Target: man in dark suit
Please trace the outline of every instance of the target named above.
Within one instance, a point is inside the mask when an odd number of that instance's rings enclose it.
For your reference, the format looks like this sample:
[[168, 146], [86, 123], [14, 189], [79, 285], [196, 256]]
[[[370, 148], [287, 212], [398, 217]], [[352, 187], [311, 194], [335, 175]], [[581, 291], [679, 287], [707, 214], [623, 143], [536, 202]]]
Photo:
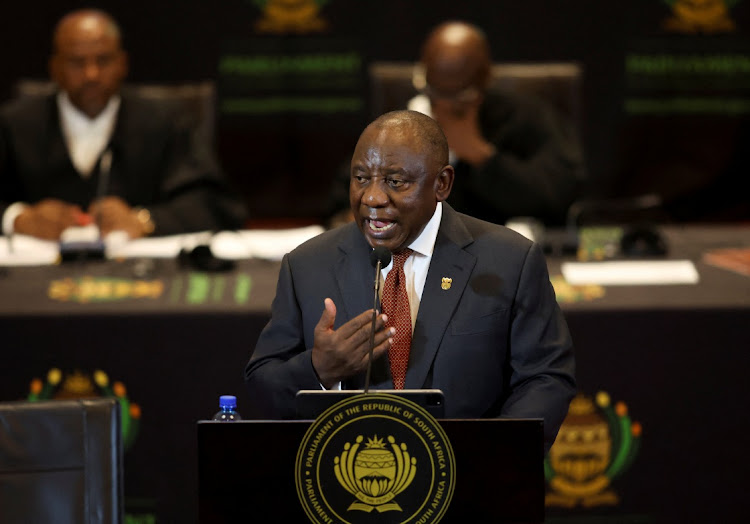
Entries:
[[59, 90], [52, 96], [23, 97], [0, 110], [0, 213], [4, 233], [21, 233], [48, 239], [57, 239], [66, 228], [95, 221], [103, 234], [122, 229], [132, 238], [153, 234], [168, 234], [208, 229], [214, 230], [240, 227], [244, 218], [244, 206], [229, 192], [208, 147], [193, 147], [189, 130], [175, 124], [176, 117], [164, 107], [121, 91], [120, 87], [128, 71], [128, 58], [121, 45], [120, 31], [115, 21], [107, 14], [96, 10], [73, 11], [61, 19], [54, 32], [53, 51], [49, 64], [50, 73]]
[[549, 225], [564, 225], [569, 206], [578, 197], [585, 174], [582, 149], [571, 124], [544, 101], [529, 95], [490, 88], [492, 61], [489, 42], [480, 27], [461, 21], [450, 21], [439, 24], [431, 31], [423, 45], [415, 85], [422, 87], [422, 93], [408, 102], [408, 108], [423, 112], [436, 119], [446, 135], [451, 153], [451, 162], [456, 172], [456, 183], [449, 202], [458, 210], [494, 223], [506, 223], [511, 217], [526, 216], [534, 217]]
[[[438, 25], [429, 33], [422, 46], [420, 61], [414, 72], [413, 85], [421, 91], [407, 102], [407, 109], [419, 111], [437, 120], [448, 140], [450, 153], [449, 160], [455, 171], [455, 183], [448, 201], [454, 209], [493, 223], [504, 224], [513, 218], [532, 217], [549, 226], [565, 225], [569, 207], [580, 195], [585, 179], [584, 155], [573, 124], [544, 100], [526, 93], [499, 88], [492, 85], [492, 60], [489, 40], [479, 27], [462, 21], [447, 21]], [[331, 188], [329, 205], [330, 222], [333, 226], [351, 219], [349, 210], [345, 209], [346, 191], [341, 179], [348, 179], [348, 169], [342, 169]]]
[[[370, 257], [373, 247], [383, 246], [395, 254], [412, 249], [404, 265], [412, 331], [404, 388], [439, 388], [445, 393], [446, 418], [503, 417], [544, 417], [546, 447], [552, 444], [575, 390], [572, 343], [548, 276], [545, 261], [539, 246], [506, 228], [457, 213], [446, 202], [454, 182], [454, 169], [448, 162], [448, 144], [437, 122], [415, 111], [397, 111], [381, 116], [365, 129], [356, 145], [351, 164], [350, 201], [355, 221], [327, 232], [296, 248], [283, 258], [271, 319], [260, 336], [244, 374], [258, 417], [287, 418], [295, 417], [295, 395], [299, 389], [339, 388], [362, 389], [365, 381], [369, 347], [373, 287]], [[400, 346], [405, 333], [393, 329], [398, 320], [379, 313], [374, 338], [372, 388], [394, 388], [392, 347]], [[382, 273], [394, 271], [391, 263]]]

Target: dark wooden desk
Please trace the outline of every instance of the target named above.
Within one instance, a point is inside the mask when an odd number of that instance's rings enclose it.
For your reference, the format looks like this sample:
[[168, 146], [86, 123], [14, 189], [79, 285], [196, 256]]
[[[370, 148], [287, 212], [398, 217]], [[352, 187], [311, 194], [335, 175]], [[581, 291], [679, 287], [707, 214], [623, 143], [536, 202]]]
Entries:
[[[750, 463], [745, 447], [750, 421], [744, 414], [750, 406], [750, 388], [746, 385], [750, 371], [750, 278], [700, 261], [706, 250], [728, 247], [750, 247], [750, 228], [708, 228], [667, 229], [671, 258], [689, 258], [695, 262], [701, 281], [696, 285], [606, 287], [604, 296], [595, 300], [562, 304], [576, 348], [578, 389], [592, 398], [599, 391], [609, 392], [612, 402], [623, 401], [631, 418], [642, 425], [640, 448], [631, 467], [612, 483], [611, 490], [620, 501], [613, 506], [582, 507], [580, 500], [574, 508], [547, 507], [550, 522], [604, 522], [740, 522], [746, 520], [744, 476]], [[551, 274], [557, 274], [560, 260], [549, 260]]]
[[[195, 422], [216, 412], [219, 394], [237, 394], [240, 410], [251, 401], [243, 391], [242, 372], [258, 334], [267, 321], [279, 264], [254, 260], [241, 262], [232, 273], [203, 274], [182, 270], [172, 261], [158, 261], [139, 279], [145, 269], [130, 261], [40, 268], [8, 268], [0, 277], [0, 326], [3, 361], [0, 400], [27, 398], [33, 378], [46, 379], [49, 370], [56, 367], [68, 375], [102, 370], [125, 386], [128, 399], [140, 407], [139, 430], [126, 454], [125, 487], [130, 513], [156, 513], [162, 522], [193, 522], [196, 517], [197, 468]], [[703, 250], [719, 247], [750, 247], [750, 227], [673, 229], [666, 232], [675, 258], [694, 258], [702, 280], [695, 286], [607, 287], [600, 299], [562, 304], [576, 345], [578, 382], [582, 393], [589, 396], [605, 390], [613, 401], [626, 403], [631, 417], [643, 427], [640, 449], [629, 469], [609, 486], [619, 501], [614, 505], [549, 507], [549, 522], [573, 522], [580, 518], [603, 522], [664, 522], [667, 514], [690, 521], [734, 521], [744, 513], [744, 474], [750, 465], [744, 443], [750, 426], [746, 412], [750, 404], [750, 389], [746, 384], [750, 361], [750, 278], [699, 262]], [[558, 275], [561, 259], [549, 259], [551, 274]]]

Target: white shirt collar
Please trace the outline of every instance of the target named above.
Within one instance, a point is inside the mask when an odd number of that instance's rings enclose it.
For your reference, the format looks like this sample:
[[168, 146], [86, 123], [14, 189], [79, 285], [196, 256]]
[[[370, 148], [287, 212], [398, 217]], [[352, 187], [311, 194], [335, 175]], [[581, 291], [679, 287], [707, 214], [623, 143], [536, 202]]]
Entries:
[[68, 95], [65, 91], [58, 92], [57, 100], [63, 129], [77, 135], [88, 130], [95, 128], [99, 130], [105, 130], [112, 124], [113, 125], [120, 105], [121, 99], [119, 95], [112, 96], [100, 114], [93, 118], [88, 117], [85, 113], [79, 110], [71, 101]]
[[61, 91], [57, 97], [61, 128], [70, 157], [73, 164], [80, 174], [85, 177], [89, 176], [100, 156], [109, 143], [113, 133], [121, 100], [119, 95], [113, 96], [100, 114], [95, 117], [91, 118], [74, 106], [66, 92]]
[[417, 238], [408, 246], [410, 248], [421, 255], [431, 257], [433, 252], [436, 239], [438, 233], [442, 215], [442, 202], [438, 202], [433, 215]]
[[[442, 216], [442, 203], [438, 202], [432, 217], [419, 235], [408, 247], [414, 250], [414, 254], [405, 261], [404, 270], [406, 281], [407, 295], [409, 299], [412, 327], [414, 328], [433, 252]], [[387, 267], [381, 270], [382, 283], [394, 265], [392, 260]]]

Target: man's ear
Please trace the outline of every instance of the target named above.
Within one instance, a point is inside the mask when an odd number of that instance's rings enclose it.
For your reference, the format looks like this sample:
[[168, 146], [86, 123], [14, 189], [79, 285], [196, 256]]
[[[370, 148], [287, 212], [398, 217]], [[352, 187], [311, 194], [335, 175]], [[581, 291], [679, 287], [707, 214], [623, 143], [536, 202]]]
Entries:
[[446, 200], [450, 194], [454, 180], [455, 175], [453, 166], [449, 165], [445, 165], [435, 179], [435, 192], [437, 201], [441, 202]]

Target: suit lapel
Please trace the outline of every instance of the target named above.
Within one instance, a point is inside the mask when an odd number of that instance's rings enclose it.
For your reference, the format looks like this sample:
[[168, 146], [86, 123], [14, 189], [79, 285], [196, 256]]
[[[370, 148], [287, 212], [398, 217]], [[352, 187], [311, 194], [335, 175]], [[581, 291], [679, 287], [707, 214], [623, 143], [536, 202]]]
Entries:
[[144, 147], [138, 141], [128, 140], [127, 137], [139, 136], [143, 133], [131, 124], [137, 119], [128, 116], [138, 109], [138, 105], [134, 106], [130, 97], [126, 93], [121, 93], [120, 106], [117, 113], [115, 125], [108, 146], [113, 158], [108, 180], [110, 192], [127, 199], [136, 194], [150, 194], [149, 185], [155, 182], [145, 177], [130, 179], [125, 175], [130, 172], [137, 172], [141, 169], [141, 165], [134, 165], [135, 159], [143, 158], [143, 152], [136, 149]]
[[370, 247], [354, 224], [350, 224], [346, 239], [339, 247], [341, 255], [336, 265], [336, 279], [343, 304], [337, 304], [337, 307], [342, 309], [341, 314], [337, 314], [337, 327], [368, 309], [372, 308], [374, 271], [369, 261]]
[[[48, 166], [59, 166], [63, 165], [70, 168], [71, 171], [76, 172], [68, 151], [63, 134], [58, 105], [57, 106], [56, 95], [53, 95], [44, 102], [48, 105], [49, 125], [46, 136], [48, 142], [46, 150], [48, 152], [47, 160]], [[48, 168], [45, 172], [54, 172], [54, 169]]]
[[[374, 283], [375, 272], [370, 263], [370, 256], [371, 248], [355, 225], [350, 223], [348, 235], [339, 247], [341, 255], [336, 265], [336, 279], [340, 294], [342, 298], [341, 313], [337, 312], [336, 327], [367, 310], [371, 309], [373, 305]], [[390, 380], [387, 357], [382, 357], [373, 362], [371, 374], [371, 385], [381, 384]], [[360, 389], [364, 388], [365, 372], [346, 380], [345, 389]]]
[[[456, 309], [476, 262], [475, 256], [462, 249], [474, 240], [451, 207], [444, 203], [441, 223], [421, 299], [413, 336], [405, 385], [406, 389], [417, 389], [425, 387], [425, 382], [448, 324]], [[452, 279], [448, 289], [443, 289], [441, 280], [445, 277]]]

